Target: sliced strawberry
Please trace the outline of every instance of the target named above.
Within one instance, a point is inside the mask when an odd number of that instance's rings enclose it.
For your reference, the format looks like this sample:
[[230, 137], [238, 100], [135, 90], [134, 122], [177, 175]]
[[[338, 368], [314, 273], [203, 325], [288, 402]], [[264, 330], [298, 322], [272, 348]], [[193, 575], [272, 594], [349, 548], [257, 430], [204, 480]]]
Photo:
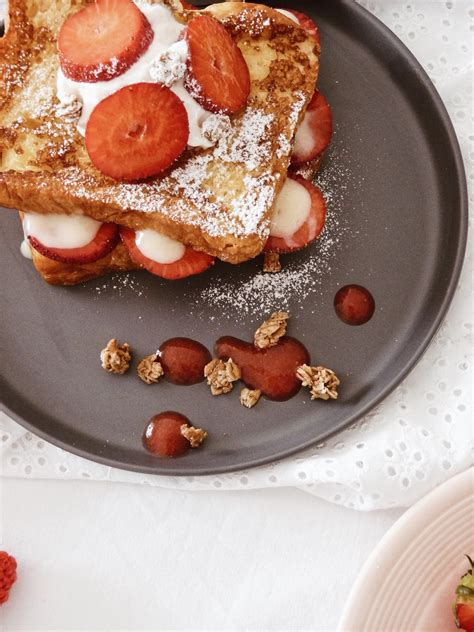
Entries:
[[183, 9], [188, 10], [194, 10], [198, 8], [196, 7], [185, 0], [180, 0], [182, 5]]
[[147, 50], [154, 36], [153, 29], [145, 16], [131, 0], [98, 0], [86, 5], [79, 11], [66, 19], [61, 28], [58, 37], [58, 45], [60, 64], [64, 74], [74, 81], [87, 82], [107, 81], [123, 73]]
[[312, 19], [303, 13], [296, 10], [290, 9], [284, 9], [294, 15], [297, 19], [301, 27], [305, 29], [308, 33], [316, 39], [319, 50], [320, 48], [320, 36], [318, 27]]
[[223, 25], [213, 17], [202, 14], [191, 18], [184, 35], [189, 47], [188, 65], [185, 83], [187, 89], [203, 108], [213, 112], [231, 114], [237, 111], [244, 106], [250, 92], [250, 77], [247, 64], [240, 50]]
[[466, 632], [474, 632], [474, 601], [467, 603], [460, 603], [456, 604], [455, 608], [456, 612], [456, 622], [458, 627]]
[[264, 248], [265, 252], [286, 253], [302, 249], [319, 236], [324, 227], [326, 212], [326, 206], [323, 195], [319, 188], [310, 182], [299, 176], [292, 175], [291, 179], [304, 186], [311, 196], [311, 206], [309, 214], [306, 220], [292, 236], [283, 238], [281, 237], [270, 236]]
[[329, 146], [333, 131], [332, 111], [325, 97], [317, 90], [308, 106], [302, 122], [296, 132], [293, 150], [291, 158], [292, 164], [299, 165], [305, 162], [313, 160], [318, 156]]
[[44, 256], [50, 259], [64, 263], [71, 263], [82, 264], [94, 262], [100, 259], [113, 250], [119, 241], [119, 229], [117, 225], [112, 223], [103, 223], [100, 227], [93, 240], [83, 247], [75, 248], [54, 248], [43, 245], [37, 238], [32, 235], [28, 235], [28, 241], [32, 247]]
[[166, 87], [155, 83], [137, 83], [123, 88], [101, 101], [93, 110], [86, 127], [85, 140], [90, 159], [97, 169], [106, 175], [119, 180], [133, 181], [146, 178], [157, 174], [169, 167], [185, 150], [189, 136], [189, 126], [187, 113], [183, 103], [176, 94]]
[[174, 280], [183, 278], [203, 272], [213, 265], [215, 258], [203, 252], [199, 252], [187, 247], [183, 256], [177, 261], [167, 264], [163, 264], [153, 260], [143, 254], [136, 244], [135, 231], [129, 228], [122, 226], [120, 230], [121, 238], [127, 249], [131, 258], [136, 264], [141, 266], [153, 274], [166, 279]]

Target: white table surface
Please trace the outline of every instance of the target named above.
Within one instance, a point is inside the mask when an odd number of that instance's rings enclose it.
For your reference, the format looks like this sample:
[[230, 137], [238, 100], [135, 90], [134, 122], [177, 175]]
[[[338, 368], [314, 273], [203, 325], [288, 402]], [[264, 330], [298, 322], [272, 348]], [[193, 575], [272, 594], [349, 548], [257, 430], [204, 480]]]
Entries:
[[[0, 630], [24, 630], [335, 630], [344, 604], [360, 568], [382, 536], [404, 511], [361, 513], [330, 504], [295, 489], [269, 489], [256, 491], [194, 492], [104, 482], [13, 479], [0, 477], [0, 549], [6, 549], [18, 559], [18, 580], [12, 590], [9, 602], [0, 608]], [[464, 0], [406, 3], [399, 0], [359, 0], [382, 19], [409, 45], [430, 73], [446, 100], [456, 126], [461, 134], [465, 158], [471, 157], [468, 138], [468, 96], [463, 92], [469, 51], [472, 46], [470, 3]]]
[[335, 630], [346, 598], [362, 564], [388, 528], [402, 514], [402, 510], [367, 513], [356, 512], [332, 505], [295, 489], [236, 492], [188, 492], [114, 483], [1, 479], [1, 546], [18, 558], [18, 578], [7, 604], [0, 609], [0, 629], [7, 630]]

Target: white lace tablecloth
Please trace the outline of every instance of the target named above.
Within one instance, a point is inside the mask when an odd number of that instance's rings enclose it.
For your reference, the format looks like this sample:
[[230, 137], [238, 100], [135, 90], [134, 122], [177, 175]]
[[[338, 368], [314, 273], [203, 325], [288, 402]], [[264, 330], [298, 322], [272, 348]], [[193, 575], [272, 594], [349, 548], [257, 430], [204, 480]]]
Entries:
[[[439, 483], [469, 466], [473, 461], [474, 433], [472, 410], [472, 244], [470, 240], [462, 276], [448, 316], [422, 360], [397, 390], [361, 422], [318, 447], [292, 458], [268, 466], [226, 475], [195, 477], [167, 477], [136, 474], [100, 465], [67, 453], [39, 439], [0, 412], [0, 471], [3, 476], [37, 478], [80, 479], [123, 481], [162, 487], [200, 490], [207, 489], [242, 489], [285, 486], [296, 486], [332, 502], [361, 510], [410, 505]], [[433, 80], [445, 103], [458, 135], [465, 162], [472, 204], [474, 188], [474, 134], [472, 100], [474, 7], [470, 1], [455, 0], [448, 2], [439, 0], [404, 2], [397, 0], [362, 0], [361, 4], [370, 10], [394, 31], [414, 53]]]

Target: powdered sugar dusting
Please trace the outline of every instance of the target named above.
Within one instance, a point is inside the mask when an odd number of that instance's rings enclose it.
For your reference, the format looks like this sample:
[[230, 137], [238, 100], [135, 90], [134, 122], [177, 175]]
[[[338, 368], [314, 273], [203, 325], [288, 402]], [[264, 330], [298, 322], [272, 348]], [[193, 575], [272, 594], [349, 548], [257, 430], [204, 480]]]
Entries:
[[150, 64], [149, 70], [149, 74], [152, 81], [160, 83], [168, 87], [170, 87], [184, 76], [186, 71], [186, 65], [181, 59], [181, 55], [176, 50], [168, 50], [163, 53]]
[[96, 295], [99, 296], [102, 294], [111, 292], [118, 295], [120, 297], [124, 296], [131, 292], [140, 297], [145, 296], [146, 298], [146, 286], [141, 283], [133, 274], [127, 273], [119, 272], [111, 275], [103, 280], [102, 279], [98, 279], [94, 288]]
[[202, 132], [205, 137], [206, 138], [213, 143], [217, 142], [220, 138], [230, 131], [231, 127], [231, 120], [229, 116], [220, 114], [212, 114], [202, 123]]
[[357, 169], [349, 163], [349, 157], [344, 149], [334, 146], [326, 165], [314, 181], [322, 190], [327, 203], [327, 215], [326, 224], [322, 234], [318, 241], [300, 254], [290, 254], [282, 257], [282, 271], [276, 274], [250, 272], [247, 278], [226, 280], [222, 277], [214, 277], [209, 285], [201, 291], [197, 297], [193, 297], [195, 311], [205, 309], [206, 316], [216, 310], [221, 318], [235, 319], [237, 314], [244, 314], [252, 321], [259, 321], [262, 316], [275, 309], [297, 309], [306, 307], [308, 296], [321, 292], [325, 286], [333, 264], [341, 247], [344, 235], [348, 229], [344, 202], [348, 188], [356, 185]]
[[271, 125], [274, 119], [273, 114], [266, 114], [260, 110], [252, 108], [248, 108], [243, 115], [237, 134], [232, 134], [232, 130], [221, 137], [215, 152], [216, 157], [227, 163], [244, 163], [248, 170], [254, 170], [264, 163], [269, 161], [271, 157]]
[[[274, 116], [249, 106], [237, 124], [223, 124], [222, 133], [214, 150], [190, 156], [182, 165], [174, 168], [166, 178], [148, 183], [124, 183], [105, 186], [97, 190], [78, 169], [72, 168], [62, 174], [62, 183], [74, 187], [75, 192], [86, 199], [112, 200], [123, 209], [144, 212], [159, 212], [165, 214], [175, 222], [190, 225], [198, 225], [211, 236], [231, 235], [238, 237], [257, 233], [263, 236], [268, 235], [269, 223], [264, 215], [273, 202], [278, 174], [272, 174], [272, 128]], [[226, 170], [216, 171], [216, 158], [223, 162], [237, 165], [232, 175], [236, 177], [236, 185], [229, 181]], [[264, 165], [269, 165], [269, 170], [261, 170]]]

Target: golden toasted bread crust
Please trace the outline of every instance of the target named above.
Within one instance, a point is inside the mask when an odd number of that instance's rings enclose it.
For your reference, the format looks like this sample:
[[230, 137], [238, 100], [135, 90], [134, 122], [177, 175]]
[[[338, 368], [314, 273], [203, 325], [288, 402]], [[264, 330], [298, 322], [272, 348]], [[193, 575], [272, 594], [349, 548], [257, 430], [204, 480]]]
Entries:
[[[10, 0], [10, 26], [0, 46], [1, 109], [0, 116], [0, 203], [7, 207], [42, 213], [83, 213], [101, 221], [111, 221], [137, 229], [152, 228], [197, 249], [234, 263], [254, 257], [261, 251], [268, 236], [274, 202], [286, 176], [294, 132], [314, 91], [318, 68], [315, 40], [293, 21], [263, 5], [228, 2], [211, 6], [206, 10], [220, 20], [234, 37], [248, 64], [251, 77], [251, 92], [246, 109], [234, 117], [231, 131], [213, 149], [187, 151], [168, 173], [145, 183], [123, 184], [102, 176], [91, 164], [75, 122], [58, 116], [56, 92], [56, 75], [58, 64], [56, 49], [57, 31], [65, 16], [83, 5], [85, 1], [51, 0], [45, 13], [28, 11], [28, 0]], [[184, 21], [193, 13], [184, 11], [176, 16]]]
[[[55, 285], [75, 285], [114, 272], [123, 272], [140, 269], [131, 259], [124, 245], [120, 242], [113, 251], [104, 257], [94, 262], [86, 264], [66, 264], [46, 258], [34, 249], [30, 247], [33, 263], [37, 271], [48, 284]], [[291, 169], [289, 173], [299, 175], [309, 180], [313, 180], [321, 165], [323, 154], [317, 158], [295, 169]]]

